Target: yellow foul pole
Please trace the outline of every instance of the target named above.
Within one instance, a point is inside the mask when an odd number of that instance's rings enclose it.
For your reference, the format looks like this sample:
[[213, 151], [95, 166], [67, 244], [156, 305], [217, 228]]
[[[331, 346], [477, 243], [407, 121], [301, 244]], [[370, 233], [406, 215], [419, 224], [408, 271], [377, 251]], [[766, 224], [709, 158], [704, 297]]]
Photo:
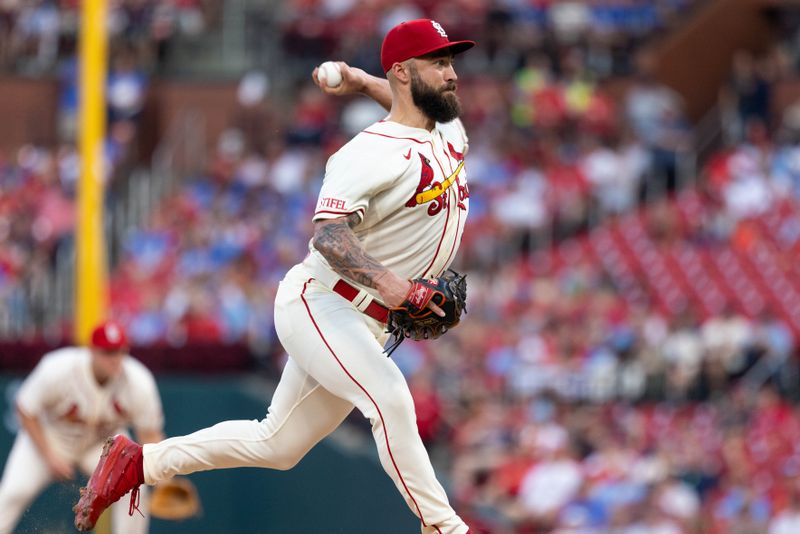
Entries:
[[103, 232], [103, 143], [105, 135], [105, 87], [107, 63], [107, 45], [106, 26], [107, 0], [83, 0], [82, 5], [79, 51], [80, 83], [80, 105], [79, 118], [81, 169], [78, 192], [78, 215], [76, 231], [77, 251], [75, 305], [75, 338], [77, 343], [86, 343], [93, 325], [105, 316], [108, 298], [105, 243]]

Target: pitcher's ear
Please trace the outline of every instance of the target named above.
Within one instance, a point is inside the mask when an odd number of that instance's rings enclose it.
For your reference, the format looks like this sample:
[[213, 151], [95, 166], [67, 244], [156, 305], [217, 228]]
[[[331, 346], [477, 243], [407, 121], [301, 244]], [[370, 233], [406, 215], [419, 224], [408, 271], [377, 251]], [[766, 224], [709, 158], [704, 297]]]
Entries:
[[413, 59], [402, 62], [398, 62], [393, 64], [391, 69], [389, 72], [400, 82], [404, 84], [410, 83], [411, 77], [411, 69], [413, 68], [410, 63]]

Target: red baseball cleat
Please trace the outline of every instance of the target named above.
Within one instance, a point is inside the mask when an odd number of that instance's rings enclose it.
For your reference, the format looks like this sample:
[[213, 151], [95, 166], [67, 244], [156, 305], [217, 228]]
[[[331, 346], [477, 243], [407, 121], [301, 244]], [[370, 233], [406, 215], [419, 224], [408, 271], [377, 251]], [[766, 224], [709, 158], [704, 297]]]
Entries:
[[142, 457], [142, 446], [122, 435], [117, 435], [107, 439], [99, 461], [86, 487], [80, 489], [80, 500], [73, 508], [75, 515], [75, 526], [80, 531], [88, 531], [92, 529], [103, 511], [127, 493], [132, 490], [130, 510], [130, 516], [138, 506], [139, 487], [142, 482], [140, 472]]

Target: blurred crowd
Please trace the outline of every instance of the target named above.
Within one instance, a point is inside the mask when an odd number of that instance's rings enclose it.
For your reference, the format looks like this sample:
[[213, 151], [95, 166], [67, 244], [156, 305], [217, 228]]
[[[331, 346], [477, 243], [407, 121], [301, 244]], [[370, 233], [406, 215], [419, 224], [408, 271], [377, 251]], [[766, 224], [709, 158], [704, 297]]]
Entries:
[[6, 337], [11, 332], [31, 331], [31, 325], [41, 323], [42, 311], [33, 308], [36, 297], [51, 274], [57, 256], [66, 244], [72, 242], [75, 222], [75, 190], [79, 174], [79, 158], [74, 148], [65, 145], [56, 152], [39, 147], [25, 146], [16, 153], [0, 153], [0, 320]]
[[486, 72], [501, 76], [513, 73], [529, 60], [531, 53], [546, 53], [554, 63], [557, 57], [575, 50], [585, 54], [592, 71], [600, 78], [631, 73], [630, 52], [648, 37], [674, 23], [678, 16], [692, 5], [692, 0], [626, 1], [613, 0], [567, 1], [536, 0], [528, 2], [465, 0], [444, 3], [425, 0], [415, 0], [398, 3], [384, 0], [375, 0], [365, 3], [351, 1], [311, 0], [292, 0], [284, 6], [282, 32], [285, 48], [300, 60], [304, 57], [339, 57], [360, 67], [376, 70], [380, 67], [371, 51], [379, 49], [381, 40], [386, 31], [401, 21], [425, 17], [437, 20], [452, 33], [451, 38], [471, 38], [481, 43], [481, 49], [464, 59], [467, 71]]
[[[468, 35], [482, 44], [465, 65], [467, 72], [481, 72], [504, 76], [511, 75], [536, 55], [545, 54], [556, 65], [558, 58], [576, 52], [584, 55], [593, 75], [600, 79], [632, 73], [631, 52], [647, 39], [675, 23], [681, 15], [695, 4], [695, 0], [559, 0], [537, 0], [529, 2], [474, 0], [435, 2], [424, 0], [355, 2], [351, 0], [293, 0], [282, 2], [247, 0], [232, 8], [211, 0], [111, 0], [108, 4], [107, 28], [112, 42], [133, 47], [147, 72], [164, 72], [171, 50], [178, 41], [196, 38], [222, 28], [227, 10], [243, 15], [249, 46], [265, 46], [265, 35], [249, 35], [266, 29], [280, 33], [280, 43], [288, 60], [286, 74], [305, 72], [320, 58], [337, 57], [357, 66], [378, 71], [379, 65], [372, 51], [379, 49], [382, 35], [399, 21], [425, 17], [437, 19], [457, 37]], [[80, 3], [76, 0], [4, 0], [0, 5], [0, 70], [36, 75], [53, 72], [61, 60], [73, 56], [80, 28]]]
[[[376, 40], [399, 19], [433, 14], [456, 38], [464, 34], [481, 42], [458, 83], [471, 140], [468, 162], [472, 209], [456, 267], [469, 272], [468, 325], [434, 342], [402, 344], [392, 356], [410, 381], [421, 433], [432, 453], [451, 462], [450, 487], [458, 508], [479, 533], [787, 533], [800, 531], [800, 394], [797, 360], [800, 317], [800, 106], [773, 114], [773, 87], [796, 69], [800, 48], [796, 29], [768, 54], [737, 53], [719, 101], [724, 144], [698, 169], [693, 169], [691, 131], [679, 94], [655, 80], [652, 55], [637, 48], [645, 33], [669, 25], [689, 1], [480, 2], [394, 4], [296, 0], [282, 7], [286, 53], [341, 58], [376, 73], [374, 47], [355, 46], [354, 34]], [[251, 72], [240, 80], [238, 109], [205, 164], [155, 205], [142, 226], [126, 233], [111, 278], [112, 313], [127, 325], [134, 345], [246, 342], [275, 367], [282, 362], [272, 326], [272, 304], [278, 281], [306, 253], [314, 207], [328, 155], [384, 111], [362, 98], [331, 99], [304, 80], [290, 105], [278, 98], [263, 73]], [[62, 251], [71, 249], [79, 161], [71, 142], [56, 149], [30, 146], [0, 156], [0, 327], [38, 325], [40, 312], [30, 301]], [[142, 50], [130, 45], [115, 49], [109, 92], [109, 160], [119, 163], [134, 136], [148, 85]], [[57, 7], [63, 29], [74, 2], [4, 2], [7, 41], [0, 42], [0, 61], [24, 57], [13, 37]], [[152, 35], [161, 10], [194, 10], [213, 21], [207, 2], [147, 2], [115, 2], [111, 10], [139, 28], [130, 34]], [[74, 68], [63, 70], [62, 129], [74, 133]], [[623, 92], [611, 78], [630, 74]]]
[[769, 387], [755, 391], [733, 387], [727, 392], [725, 402], [647, 404], [612, 403], [585, 405], [565, 403], [552, 396], [500, 401], [493, 397], [475, 399], [465, 407], [451, 438], [454, 455], [453, 492], [465, 505], [476, 528], [497, 534], [547, 532], [570, 533], [784, 533], [795, 532], [800, 518], [800, 457], [797, 450], [798, 408], [785, 402]]
[[[81, 2], [77, 0], [4, 0], [0, 5], [0, 71], [9, 71], [30, 75], [39, 75], [53, 72], [61, 60], [68, 59], [75, 55], [81, 20], [80, 16]], [[112, 43], [122, 43], [135, 49], [148, 69], [156, 69], [165, 59], [169, 46], [178, 35], [198, 35], [217, 24], [221, 14], [220, 3], [206, 0], [109, 0], [108, 5], [107, 31]]]

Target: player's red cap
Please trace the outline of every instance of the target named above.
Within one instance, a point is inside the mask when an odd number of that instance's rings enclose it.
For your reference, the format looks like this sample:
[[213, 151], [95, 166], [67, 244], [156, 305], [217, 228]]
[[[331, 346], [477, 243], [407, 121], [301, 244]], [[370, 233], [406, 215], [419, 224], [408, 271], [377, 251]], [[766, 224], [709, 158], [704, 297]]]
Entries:
[[103, 322], [96, 326], [91, 335], [91, 343], [92, 347], [110, 351], [117, 351], [128, 346], [128, 340], [124, 329], [121, 324], [113, 320], [109, 320]]
[[394, 63], [401, 62], [412, 58], [419, 57], [447, 48], [454, 54], [463, 52], [474, 46], [475, 42], [470, 40], [450, 41], [445, 31], [439, 23], [429, 19], [418, 19], [400, 23], [389, 31], [384, 38], [381, 50], [381, 62], [384, 72], [388, 72]]

